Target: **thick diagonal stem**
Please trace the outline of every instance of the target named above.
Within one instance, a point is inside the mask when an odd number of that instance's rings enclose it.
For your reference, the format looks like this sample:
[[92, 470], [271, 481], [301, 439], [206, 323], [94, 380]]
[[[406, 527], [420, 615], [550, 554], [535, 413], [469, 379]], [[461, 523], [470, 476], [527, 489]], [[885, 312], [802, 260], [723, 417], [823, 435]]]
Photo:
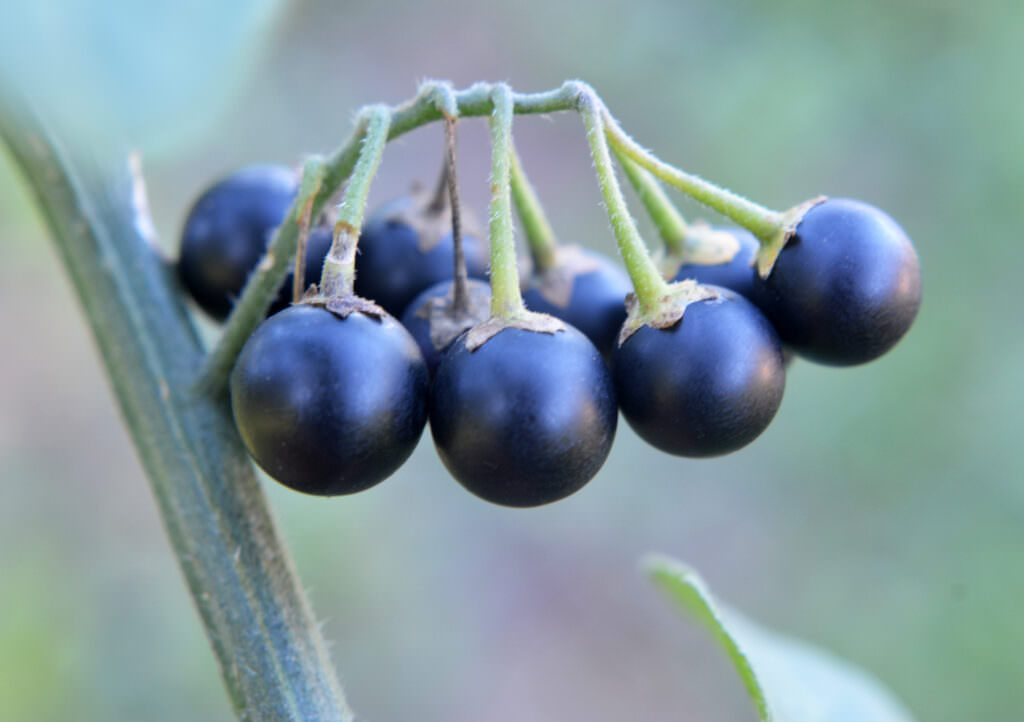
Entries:
[[70, 156], [33, 114], [14, 115], [10, 106], [0, 108], [0, 131], [29, 182], [89, 322], [125, 422], [151, 484], [172, 547], [204, 625], [239, 720], [352, 720], [324, 643], [287, 552], [279, 540], [264, 497], [234, 426], [225, 394], [197, 394], [193, 382], [203, 354], [171, 265], [165, 262], [144, 229], [149, 227], [140, 175], [121, 164], [112, 171]]

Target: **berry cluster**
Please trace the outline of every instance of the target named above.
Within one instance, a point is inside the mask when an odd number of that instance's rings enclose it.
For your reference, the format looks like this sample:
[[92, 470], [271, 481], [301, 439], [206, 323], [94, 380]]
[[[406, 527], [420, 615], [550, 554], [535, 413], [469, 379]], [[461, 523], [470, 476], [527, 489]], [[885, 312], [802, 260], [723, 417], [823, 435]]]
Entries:
[[[230, 374], [230, 395], [238, 431], [255, 461], [275, 480], [303, 492], [327, 496], [360, 492], [392, 474], [411, 454], [428, 420], [441, 461], [462, 485], [485, 500], [527, 508], [564, 498], [586, 484], [606, 461], [616, 429], [618, 410], [643, 439], [667, 453], [700, 458], [730, 453], [753, 441], [768, 426], [782, 402], [788, 352], [824, 364], [847, 365], [870, 361], [890, 349], [909, 329], [920, 303], [920, 270], [915, 250], [899, 226], [881, 210], [857, 201], [821, 198], [777, 214], [669, 167], [634, 145], [587, 86], [567, 84], [566, 96], [585, 119], [599, 181], [627, 271], [592, 250], [557, 243], [510, 140], [516, 97], [501, 84], [485, 87], [494, 148], [488, 243], [459, 211], [454, 146], [458, 99], [445, 85], [430, 89], [446, 121], [446, 163], [436, 192], [405, 196], [363, 221], [366, 193], [387, 139], [393, 111], [377, 105], [364, 114], [359, 157], [333, 223], [300, 215], [296, 268], [306, 283], [285, 281], [265, 320], [249, 335]], [[214, 184], [194, 205], [184, 226], [179, 267], [182, 283], [199, 305], [217, 320], [226, 317], [290, 209], [310, 209], [320, 187], [300, 191], [297, 177], [286, 169], [255, 165]], [[612, 162], [613, 153], [650, 213], [666, 246], [657, 260], [648, 254], [625, 207]], [[724, 212], [751, 230], [685, 223], [652, 173]], [[529, 243], [531, 262], [516, 258], [510, 212], [514, 201]], [[518, 266], [533, 266], [521, 283]]]

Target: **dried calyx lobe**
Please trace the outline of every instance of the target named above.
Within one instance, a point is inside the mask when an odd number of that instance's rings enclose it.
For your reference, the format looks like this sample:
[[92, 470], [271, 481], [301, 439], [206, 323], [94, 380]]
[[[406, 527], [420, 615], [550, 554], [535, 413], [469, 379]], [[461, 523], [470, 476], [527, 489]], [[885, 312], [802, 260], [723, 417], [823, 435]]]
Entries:
[[467, 279], [466, 296], [464, 308], [460, 309], [455, 308], [453, 281], [446, 281], [433, 285], [419, 294], [408, 306], [402, 316], [401, 321], [419, 345], [431, 376], [435, 373], [442, 354], [461, 333], [490, 318], [490, 288], [487, 283], [474, 279]]
[[774, 324], [782, 340], [799, 354], [819, 363], [842, 366], [869, 362], [886, 352], [902, 338], [914, 321], [921, 301], [920, 267], [916, 251], [899, 225], [881, 210], [859, 201], [831, 198], [808, 209], [778, 257], [767, 279], [754, 278], [754, 300]]

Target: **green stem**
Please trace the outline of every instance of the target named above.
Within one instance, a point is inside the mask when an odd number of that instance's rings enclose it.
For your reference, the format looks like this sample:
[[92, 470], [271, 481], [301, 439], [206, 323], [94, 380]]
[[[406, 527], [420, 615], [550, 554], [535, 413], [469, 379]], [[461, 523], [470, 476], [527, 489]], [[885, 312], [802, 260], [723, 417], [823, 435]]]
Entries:
[[387, 106], [372, 106], [363, 111], [366, 118], [366, 130], [362, 140], [360, 154], [338, 209], [338, 215], [335, 226], [333, 243], [324, 261], [319, 290], [322, 297], [331, 298], [352, 295], [355, 275], [356, 249], [362, 225], [369, 188], [380, 162], [386, 142], [391, 116]]
[[520, 291], [512, 221], [510, 180], [512, 156], [512, 135], [513, 105], [512, 92], [504, 83], [495, 85], [492, 92], [493, 111], [489, 120], [492, 140], [492, 161], [489, 235], [491, 259], [491, 272], [490, 281], [492, 292], [491, 312], [494, 318], [511, 319], [521, 315], [525, 309]]
[[517, 213], [522, 223], [536, 271], [542, 272], [556, 264], [557, 243], [555, 235], [545, 214], [539, 199], [523, 170], [519, 156], [513, 143], [511, 151], [511, 192]]
[[175, 556], [200, 615], [238, 719], [351, 720], [325, 644], [286, 549], [281, 545], [262, 490], [233, 424], [227, 396], [196, 393], [194, 382], [203, 354], [172, 265], [162, 259], [148, 228], [141, 174], [123, 163], [108, 169], [69, 154], [32, 112], [15, 114], [15, 103], [0, 105], [0, 132], [32, 189], [90, 325], [123, 418], [148, 477]]
[[726, 216], [752, 232], [765, 244], [776, 237], [784, 225], [782, 214], [755, 203], [741, 196], [663, 162], [638, 144], [623, 130], [602, 104], [601, 111], [607, 135], [613, 147], [662, 180], [689, 195], [699, 202]]
[[689, 231], [689, 227], [682, 215], [666, 194], [663, 188], [656, 178], [613, 145], [616, 157], [655, 225], [662, 240], [669, 251], [675, 253], [682, 252]]
[[599, 98], [588, 88], [580, 94], [578, 103], [579, 111], [583, 118], [600, 187], [619, 250], [631, 279], [642, 312], [652, 312], [662, 298], [668, 294], [668, 285], [655, 266], [632, 218], [618, 182], [612, 162], [605, 134], [604, 119]]

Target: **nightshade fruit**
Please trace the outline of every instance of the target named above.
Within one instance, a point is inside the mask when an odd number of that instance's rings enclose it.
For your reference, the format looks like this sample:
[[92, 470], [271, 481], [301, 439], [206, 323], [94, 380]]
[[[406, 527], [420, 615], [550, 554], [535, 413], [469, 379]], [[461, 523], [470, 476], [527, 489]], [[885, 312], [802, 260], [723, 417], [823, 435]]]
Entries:
[[626, 317], [625, 296], [633, 290], [628, 276], [619, 264], [600, 254], [574, 246], [558, 247], [558, 259], [555, 265], [529, 278], [523, 290], [523, 301], [530, 310], [555, 316], [578, 329], [605, 355], [610, 355]]
[[748, 300], [726, 288], [712, 287], [718, 297], [689, 303], [680, 322], [664, 330], [644, 325], [616, 349], [613, 355], [613, 375], [620, 408], [629, 425], [646, 441], [666, 453], [690, 457], [709, 457], [730, 453], [753, 441], [770, 423], [779, 408], [786, 383], [781, 343], [770, 323]]
[[739, 244], [739, 249], [730, 261], [723, 263], [713, 264], [685, 263], [680, 266], [672, 281], [692, 279], [703, 285], [713, 285], [728, 288], [749, 299], [753, 299], [753, 285], [756, 272], [752, 264], [759, 247], [757, 239], [749, 231], [739, 228], [717, 228], [713, 230], [728, 233], [734, 237]]
[[262, 257], [274, 230], [283, 220], [297, 191], [296, 176], [289, 168], [272, 165], [256, 165], [244, 168], [214, 184], [201, 195], [189, 211], [182, 233], [178, 270], [182, 283], [199, 306], [215, 319], [222, 320], [229, 314], [250, 273]]
[[[414, 195], [399, 199], [381, 208], [365, 223], [360, 236], [356, 267], [355, 293], [373, 301], [398, 318], [414, 297], [430, 286], [453, 277], [454, 248], [450, 225], [450, 216], [444, 213], [431, 214]], [[462, 238], [468, 276], [486, 280], [489, 257], [487, 244], [470, 233], [464, 232]]]
[[579, 331], [567, 325], [565, 330], [551, 334], [506, 327], [474, 351], [467, 349], [467, 334], [460, 336], [443, 355], [431, 389], [430, 427], [439, 456], [454, 478], [471, 492], [488, 501], [510, 507], [534, 507], [561, 499], [579, 490], [597, 473], [609, 453], [617, 423], [615, 395], [608, 368], [594, 345]]
[[839, 366], [858, 364], [873, 360], [893, 347], [911, 327], [921, 302], [920, 263], [913, 246], [899, 225], [881, 210], [856, 200], [828, 199], [808, 209], [794, 233], [783, 248], [766, 280], [755, 279], [755, 300], [775, 326], [783, 342], [800, 355], [820, 363]]
[[428, 374], [417, 345], [405, 329], [391, 316], [376, 319], [355, 311], [343, 319], [322, 308], [300, 303], [265, 319], [246, 343], [230, 376], [230, 391], [234, 418], [244, 444], [257, 464], [275, 480], [299, 492], [327, 496], [348, 494], [367, 489], [391, 475], [410, 456], [425, 426]]

